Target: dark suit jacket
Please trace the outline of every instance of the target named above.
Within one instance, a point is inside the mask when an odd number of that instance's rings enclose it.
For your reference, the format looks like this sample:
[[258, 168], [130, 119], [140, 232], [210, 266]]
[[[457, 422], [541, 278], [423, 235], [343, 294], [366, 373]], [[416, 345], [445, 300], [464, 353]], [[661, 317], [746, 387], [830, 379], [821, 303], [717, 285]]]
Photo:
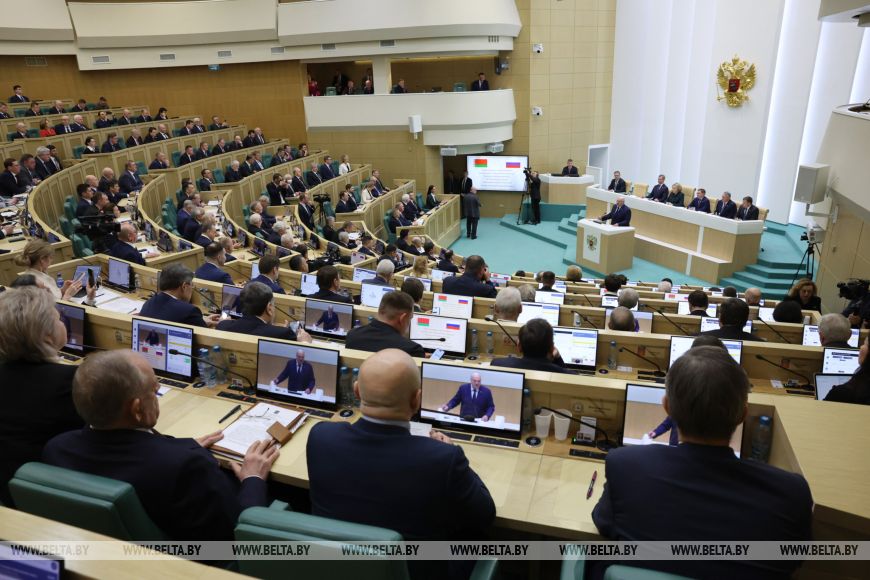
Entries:
[[117, 119], [116, 124], [117, 125], [127, 125], [135, 123], [135, 118], [129, 117], [131, 118], [129, 118], [122, 116]]
[[[606, 481], [602, 496], [593, 511], [593, 521], [606, 539], [632, 541], [663, 540], [759, 540], [807, 541], [812, 539], [812, 499], [809, 487], [803, 477], [761, 463], [737, 459], [729, 447], [714, 447], [682, 443], [675, 447], [654, 445], [620, 448], [609, 453], [606, 462]], [[786, 577], [799, 563], [785, 561], [751, 562], [656, 561], [643, 563], [647, 567], [692, 577], [743, 578]]]
[[763, 340], [751, 334], [747, 333], [742, 330], [742, 326], [724, 326], [720, 328], [703, 332], [699, 334], [713, 336], [722, 339], [750, 341], [763, 341]]
[[656, 184], [651, 190], [649, 194], [647, 195], [647, 199], [663, 202], [667, 201], [669, 193], [669, 189], [667, 185], [663, 184], [662, 185]]
[[190, 155], [185, 153], [180, 156], [179, 161], [177, 166], [180, 167], [193, 162], [196, 161], [195, 153]]
[[275, 384], [279, 385], [286, 380], [287, 382], [287, 389], [290, 391], [299, 391], [313, 389], [315, 385], [315, 377], [312, 365], [306, 361], [301, 364], [301, 372], [297, 372], [297, 362], [294, 358], [287, 361], [287, 364], [275, 380]]
[[417, 206], [413, 201], [409, 200], [409, 201], [404, 207], [404, 216], [408, 221], [412, 222], [422, 213]]
[[86, 427], [59, 436], [50, 441], [43, 454], [44, 461], [50, 464], [128, 482], [133, 486], [146, 512], [156, 525], [175, 540], [231, 540], [239, 513], [248, 507], [265, 506], [267, 502], [266, 481], [252, 476], [240, 484], [230, 473], [221, 470], [217, 461], [209, 451], [190, 438], [173, 438], [137, 430], [94, 430]]
[[340, 321], [337, 313], [334, 312], [330, 313], [329, 310], [324, 310], [319, 319], [315, 322], [315, 326], [320, 326], [323, 331], [337, 331], [340, 327]]
[[179, 130], [179, 134], [182, 136], [188, 136], [194, 134], [193, 127], [189, 128], [185, 126]]
[[293, 191], [297, 193], [301, 192], [305, 192], [307, 189], [307, 185], [304, 183], [303, 179], [294, 175], [291, 181], [291, 186]]
[[131, 136], [126, 139], [126, 148], [135, 147], [143, 144], [144, 142], [141, 137], [138, 140], [132, 136]]
[[108, 120], [96, 119], [93, 126], [97, 129], [101, 129], [111, 127], [115, 121], [107, 119]]
[[465, 195], [464, 201], [465, 213], [466, 218], [475, 218], [479, 219], [480, 215], [480, 209], [481, 205], [479, 197], [475, 194], [469, 193]]
[[140, 115], [136, 118], [136, 122], [139, 123], [151, 122], [154, 118], [150, 115]]
[[434, 194], [427, 194], [425, 202], [425, 208], [428, 210], [435, 208], [439, 203], [437, 199]]
[[571, 166], [573, 167], [565, 166], [562, 170], [562, 176], [579, 176], [579, 170], [577, 166]]
[[193, 242], [198, 236], [201, 226], [201, 224], [191, 217], [185, 222], [184, 229], [181, 233], [183, 238], [191, 242]]
[[119, 180], [119, 184], [121, 191], [128, 194], [134, 191], [139, 191], [145, 186], [138, 174], [132, 174], [128, 171], [125, 171], [121, 176]]
[[730, 219], [734, 219], [736, 215], [737, 211], [737, 206], [733, 201], [729, 201], [727, 204], [723, 204], [723, 200], [719, 199], [717, 202], [716, 208], [714, 214], [724, 218]]
[[254, 166], [246, 161], [241, 163], [239, 169], [239, 173], [241, 176], [243, 178], [253, 174], [255, 171]]
[[197, 160], [201, 160], [209, 157], [210, 155], [208, 150], [197, 149], [195, 152], [196, 158]]
[[195, 238], [194, 243], [203, 247], [203, 248], [207, 247], [212, 244], [213, 240], [201, 233]]
[[339, 201], [336, 207], [336, 213], [348, 213], [356, 211], [357, 207], [358, 207], [356, 201], [351, 197], [346, 202], [342, 200]]
[[260, 282], [268, 286], [274, 293], [281, 294], [287, 294], [284, 290], [278, 283], [273, 281], [269, 278], [263, 274], [261, 274], [249, 282]]
[[473, 186], [473, 180], [469, 177], [467, 178], [462, 178], [460, 181], [460, 194], [464, 194], [468, 193]]
[[30, 100], [27, 96], [14, 94], [9, 98], [8, 102], [11, 103], [18, 103], [29, 102]]
[[306, 176], [306, 180], [308, 187], [314, 187], [322, 183], [323, 183], [323, 178], [317, 173], [313, 171], [309, 171]]
[[86, 131], [88, 130], [87, 126], [77, 123], [71, 123], [71, 127], [73, 128], [73, 132], [77, 132]]
[[388, 223], [388, 227], [391, 233], [396, 234], [398, 227], [405, 227], [411, 225], [411, 222], [407, 220], [401, 215], [397, 218], [390, 216]]
[[199, 191], [211, 191], [211, 182], [207, 179], [203, 177], [198, 180], [197, 186]]
[[[361, 419], [354, 423], [317, 422], [312, 428], [307, 441], [307, 461], [310, 481], [312, 514], [397, 530], [406, 540], [455, 538], [460, 531], [481, 530], [489, 526], [495, 517], [495, 506], [487, 488], [470, 466], [461, 447], [442, 443], [431, 438], [411, 436], [408, 430], [400, 426], [384, 425]], [[354, 473], [355, 485], [347, 486], [346, 473]], [[343, 457], [341, 462], [335, 461], [335, 457]]]
[[169, 164], [164, 162], [161, 162], [155, 159], [149, 166], [149, 169], [154, 170], [164, 169], [168, 169], [169, 168]]
[[696, 197], [689, 203], [688, 208], [693, 208], [699, 212], [710, 213], [710, 204], [709, 199], [705, 196], [703, 199]]
[[195, 278], [201, 279], [224, 284], [232, 285], [233, 283], [232, 279], [228, 273], [222, 270], [217, 266], [209, 262], [204, 262], [194, 273]]
[[107, 141], [102, 144], [101, 149], [101, 153], [110, 153], [121, 150], [121, 147], [119, 143], [112, 143]]
[[298, 204], [297, 210], [299, 217], [303, 224], [307, 226], [309, 230], [315, 230], [313, 221], [314, 209], [310, 206], [303, 204]]
[[76, 217], [80, 217], [84, 215], [93, 205], [87, 200], [81, 197], [78, 201], [76, 211]]
[[476, 280], [470, 274], [462, 274], [464, 275], [448, 277], [443, 280], [442, 287], [442, 291], [447, 294], [452, 294], [466, 296], [489, 298], [495, 298], [497, 293], [496, 288], [492, 285]]
[[225, 182], [237, 182], [241, 180], [242, 176], [240, 172], [232, 169], [228, 169], [225, 173]]
[[26, 187], [23, 181], [20, 177], [17, 177], [7, 170], [0, 174], [0, 196], [9, 197], [25, 192]]
[[211, 155], [219, 155], [228, 152], [229, 150], [226, 146], [224, 147], [218, 146], [220, 145], [216, 145], [212, 148]]
[[457, 265], [450, 261], [444, 260], [439, 260], [437, 264], [437, 269], [443, 271], [452, 272], [456, 274], [460, 271]]
[[58, 135], [65, 134], [70, 134], [76, 132], [76, 130], [72, 124], [66, 126], [61, 123], [54, 126], [55, 133]]
[[19, 132], [17, 132], [12, 136], [11, 140], [13, 141], [19, 139], [27, 139], [28, 137], [26, 133], [23, 134]]
[[612, 179], [608, 187], [608, 191], [613, 191], [616, 193], [626, 193], [626, 183], [624, 179], [621, 178], [617, 180], [616, 179]]
[[327, 181], [336, 177], [335, 173], [333, 171], [331, 166], [325, 163], [320, 165], [318, 173], [323, 181]]
[[158, 141], [167, 140], [171, 138], [168, 134], [158, 132], [156, 136], [154, 137], [154, 141]]
[[460, 405], [459, 415], [464, 416], [471, 416], [477, 418], [485, 416], [492, 418], [495, 412], [495, 406], [491, 391], [488, 387], [481, 385], [479, 388], [476, 399], [472, 399], [472, 388], [470, 383], [464, 383], [458, 387], [456, 394], [445, 404], [450, 410]]
[[77, 413], [73, 404], [71, 394], [72, 381], [77, 367], [72, 365], [16, 361], [0, 365], [0, 383], [9, 387], [4, 390], [4, 404], [0, 410], [0, 443], [4, 450], [0, 463], [0, 497], [6, 506], [12, 504], [7, 489], [7, 483], [22, 464], [32, 461], [39, 461], [45, 444], [54, 436], [69, 430], [81, 427], [84, 423]]
[[[425, 352], [422, 346], [398, 333], [394, 328], [374, 318], [369, 324], [351, 329], [346, 338], [346, 347], [352, 349], [375, 352], [388, 348], [395, 348], [403, 351], [412, 356], [421, 358], [425, 356]], [[434, 341], [433, 346], [438, 345]]]
[[109, 252], [109, 254], [113, 257], [124, 260], [141, 265], [146, 265], [146, 262], [139, 251], [128, 243], [119, 241], [112, 246]]
[[736, 218], [743, 221], [758, 220], [759, 218], [759, 211], [757, 207], [752, 204], [749, 208], [745, 208], [741, 207], [737, 209]]
[[547, 358], [534, 358], [522, 356], [524, 357], [505, 357], [492, 360], [491, 366], [496, 366], [503, 367], [538, 371], [556, 373], [571, 373], [568, 369]]
[[183, 233], [185, 229], [187, 222], [191, 217], [190, 214], [183, 209], [179, 209], [177, 212], [176, 223], [177, 231]]
[[163, 292], [158, 292], [145, 303], [140, 311], [140, 315], [161, 320], [195, 326], [204, 327], [205, 325], [201, 311], [195, 306], [189, 303], [177, 299]]
[[611, 225], [627, 227], [630, 226], [631, 216], [631, 210], [628, 206], [624, 205], [620, 208], [614, 204], [610, 212], [601, 217], [602, 221], [611, 220]]
[[488, 80], [480, 81], [479, 79], [472, 82], [470, 91], [486, 91], [490, 90]]
[[343, 303], [349, 304], [353, 304], [353, 300], [348, 297], [330, 290], [319, 290], [319, 291], [305, 297], [321, 300]]
[[[860, 368], [846, 383], [833, 387], [824, 400], [829, 401], [867, 405], [870, 405], [870, 375], [867, 371]], [[835, 346], [830, 343], [829, 347]]]
[[277, 326], [267, 323], [258, 317], [253, 315], [244, 315], [242, 318], [234, 320], [230, 319], [221, 321], [217, 326], [217, 330], [239, 333], [262, 337], [286, 340], [297, 340], [297, 336], [290, 327]]

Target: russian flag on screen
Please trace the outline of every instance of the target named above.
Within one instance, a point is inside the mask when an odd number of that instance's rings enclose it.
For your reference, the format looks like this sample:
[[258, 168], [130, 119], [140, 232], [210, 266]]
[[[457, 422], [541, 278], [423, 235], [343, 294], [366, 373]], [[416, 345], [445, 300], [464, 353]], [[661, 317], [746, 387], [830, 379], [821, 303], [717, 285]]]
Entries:
[[447, 323], [446, 325], [446, 329], [451, 330], [460, 330], [460, 326], [459, 324]]
[[484, 167], [484, 168], [488, 166], [488, 160], [486, 159], [475, 159], [474, 162], [474, 167]]
[[469, 302], [467, 299], [458, 299], [458, 304], [462, 305], [466, 305], [470, 303]]
[[417, 322], [418, 326], [429, 326], [430, 320], [427, 318], [418, 318]]
[[507, 167], [505, 168], [512, 168], [517, 169], [521, 168], [521, 163], [519, 162], [506, 162], [505, 166]]

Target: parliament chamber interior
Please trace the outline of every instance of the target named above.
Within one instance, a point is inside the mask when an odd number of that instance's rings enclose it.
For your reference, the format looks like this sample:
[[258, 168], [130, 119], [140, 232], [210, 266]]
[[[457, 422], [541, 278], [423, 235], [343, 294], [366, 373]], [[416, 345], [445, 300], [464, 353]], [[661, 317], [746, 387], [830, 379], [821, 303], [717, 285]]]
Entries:
[[867, 578], [870, 549], [870, 459], [860, 443], [870, 432], [870, 7], [865, 0], [445, 0], [435, 3], [388, 0], [32, 0], [28, 9], [4, 5], [0, 33], [0, 158], [0, 386], [7, 401], [0, 412], [0, 578], [255, 577], [516, 579]]

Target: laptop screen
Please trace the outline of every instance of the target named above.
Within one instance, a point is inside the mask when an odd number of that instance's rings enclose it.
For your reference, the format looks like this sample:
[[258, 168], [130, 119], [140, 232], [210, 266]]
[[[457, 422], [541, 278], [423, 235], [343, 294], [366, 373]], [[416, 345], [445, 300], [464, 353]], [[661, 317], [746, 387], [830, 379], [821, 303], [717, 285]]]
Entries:
[[60, 303], [55, 304], [61, 320], [67, 331], [67, 342], [62, 350], [74, 353], [79, 354], [84, 352], [84, 333], [85, 309], [81, 307]]
[[241, 308], [239, 303], [239, 299], [242, 288], [230, 285], [223, 285], [221, 296], [221, 310], [230, 316], [237, 317], [242, 317]]
[[566, 365], [572, 368], [595, 368], [597, 349], [598, 331], [593, 329], [582, 329], [563, 327], [554, 327], [553, 331], [554, 335], [554, 344]]
[[824, 352], [822, 373], [827, 374], [842, 374], [851, 375], [855, 373], [860, 365], [858, 358], [859, 356], [859, 350], [853, 349], [824, 348]]
[[[174, 378], [188, 379], [192, 378], [192, 367], [193, 329], [169, 324], [143, 320], [133, 317], [132, 322], [132, 350], [138, 352], [143, 355], [158, 375]], [[178, 351], [173, 354], [169, 351]]]
[[[669, 368], [673, 363], [690, 349], [696, 337], [688, 336], [671, 336], [669, 363]], [[729, 353], [739, 365], [742, 359], [742, 341], [736, 340], [723, 340], [722, 341]]]
[[109, 258], [108, 263], [108, 282], [117, 287], [127, 290], [131, 290], [131, 266], [126, 262]]
[[375, 308], [379, 307], [382, 297], [386, 294], [395, 290], [392, 286], [382, 286], [374, 284], [361, 284], [361, 304], [368, 307]]
[[[821, 346], [820, 335], [819, 337], [818, 326], [814, 325], [805, 325], [803, 329], [803, 336], [802, 345], [807, 346]], [[859, 348], [860, 329], [851, 329], [851, 335], [848, 341], [849, 346], [855, 348]]]
[[843, 374], [828, 374], [816, 373], [814, 377], [815, 381], [816, 391], [815, 395], [817, 400], [824, 400], [833, 388], [834, 387], [845, 383], [851, 379], [851, 375]]
[[372, 270], [360, 268], [355, 268], [353, 272], [353, 282], [361, 282], [364, 280], [374, 278], [376, 275], [376, 271]]
[[516, 322], [521, 325], [535, 318], [541, 318], [549, 322], [551, 326], [558, 326], [560, 307], [558, 304], [549, 304], [533, 302], [523, 302], [522, 310]]
[[[704, 332], [721, 329], [720, 328], [719, 318], [703, 317], [702, 316], [701, 321], [700, 331]], [[748, 320], [743, 328], [743, 332], [752, 334], [752, 321]]]
[[557, 304], [561, 305], [564, 304], [565, 297], [563, 293], [558, 292], [554, 292], [544, 291], [539, 290], [535, 292], [535, 302], [542, 303]]

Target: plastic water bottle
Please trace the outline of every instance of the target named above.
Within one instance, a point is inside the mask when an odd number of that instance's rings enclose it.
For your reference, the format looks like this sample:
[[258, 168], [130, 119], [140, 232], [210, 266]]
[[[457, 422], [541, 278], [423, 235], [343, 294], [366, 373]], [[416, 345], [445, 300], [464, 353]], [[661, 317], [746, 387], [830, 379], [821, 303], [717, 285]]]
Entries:
[[219, 384], [223, 384], [227, 382], [227, 375], [225, 370], [227, 367], [227, 362], [223, 352], [219, 345], [214, 345], [211, 355], [211, 362], [220, 367], [221, 368], [213, 368], [215, 379], [215, 385]]
[[494, 337], [492, 331], [488, 331], [486, 335], [486, 354], [490, 356], [494, 355]]
[[209, 348], [200, 348], [197, 355], [199, 359], [204, 359], [201, 361], [197, 361], [197, 365], [200, 378], [209, 388], [215, 386], [213, 367], [203, 361], [210, 361], [209, 352]]
[[[355, 392], [351, 389], [352, 395], [352, 401], [354, 407], [359, 408], [360, 406], [360, 400], [357, 396]], [[352, 385], [358, 381], [359, 372], [359, 368], [352, 368]]]
[[477, 356], [479, 355], [479, 343], [477, 329], [472, 329], [471, 334], [471, 342], [470, 355]]
[[368, 324], [371, 324], [373, 322], [374, 318], [374, 316], [369, 316], [368, 319]]
[[340, 407], [349, 409], [353, 407], [354, 397], [352, 382], [352, 377], [350, 371], [347, 366], [342, 366], [340, 370], [339, 382], [338, 403]]
[[355, 319], [353, 324], [353, 328], [357, 328], [361, 327], [361, 320], [359, 319]]
[[618, 351], [617, 342], [613, 339], [610, 343], [609, 347], [607, 363], [608, 369], [612, 370], [617, 368], [618, 355]]
[[529, 430], [532, 426], [534, 410], [533, 412], [531, 390], [525, 386], [523, 389], [523, 404], [522, 411], [523, 415], [522, 426], [523, 430]]
[[772, 434], [771, 425], [771, 417], [766, 415], [759, 416], [759, 422], [752, 436], [750, 459], [758, 461], [767, 462], [769, 455]]
[[56, 279], [56, 283], [58, 288], [60, 288], [63, 286], [64, 282], [62, 275], [58, 272]]
[[580, 328], [581, 326], [581, 319], [579, 313], [575, 312], [573, 314], [573, 324], [575, 328]]

